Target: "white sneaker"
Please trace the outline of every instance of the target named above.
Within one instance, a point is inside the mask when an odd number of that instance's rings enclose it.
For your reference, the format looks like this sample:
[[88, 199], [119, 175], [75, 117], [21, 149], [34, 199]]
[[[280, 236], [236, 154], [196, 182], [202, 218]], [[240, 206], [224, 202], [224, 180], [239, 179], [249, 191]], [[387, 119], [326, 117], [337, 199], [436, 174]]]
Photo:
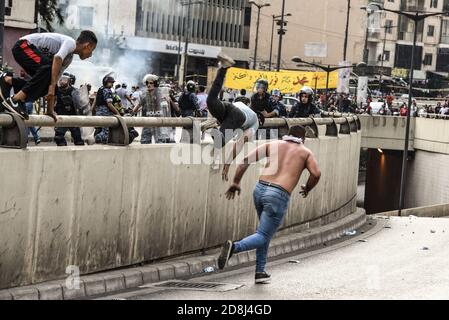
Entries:
[[235, 61], [230, 57], [222, 53], [219, 53], [217, 56], [218, 61], [219, 59], [219, 67], [222, 68], [228, 68], [233, 66], [234, 64], [235, 66]]

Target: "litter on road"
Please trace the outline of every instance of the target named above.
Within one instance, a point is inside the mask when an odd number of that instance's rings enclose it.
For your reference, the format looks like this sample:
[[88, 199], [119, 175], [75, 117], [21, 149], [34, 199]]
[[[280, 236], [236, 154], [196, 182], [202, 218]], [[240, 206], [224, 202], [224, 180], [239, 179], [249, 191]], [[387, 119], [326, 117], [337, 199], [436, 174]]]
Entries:
[[301, 262], [298, 260], [289, 260], [289, 263], [293, 263], [297, 264]]
[[210, 266], [211, 267], [207, 267], [203, 269], [203, 272], [207, 273], [211, 273], [215, 271], [214, 267]]

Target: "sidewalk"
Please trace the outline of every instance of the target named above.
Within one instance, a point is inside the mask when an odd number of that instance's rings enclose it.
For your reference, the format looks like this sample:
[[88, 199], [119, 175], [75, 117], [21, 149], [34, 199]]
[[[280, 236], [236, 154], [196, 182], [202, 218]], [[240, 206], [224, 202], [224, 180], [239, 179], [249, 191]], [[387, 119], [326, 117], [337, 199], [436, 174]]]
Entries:
[[[212, 267], [217, 271], [217, 259], [220, 249], [206, 251], [205, 255], [193, 255], [164, 261], [139, 267], [135, 267], [119, 270], [114, 270], [80, 277], [79, 289], [69, 289], [66, 285], [66, 280], [53, 281], [29, 286], [0, 290], [0, 300], [61, 300], [80, 299], [107, 293], [112, 293], [135, 288], [147, 284], [176, 279], [184, 279], [206, 273], [205, 268]], [[358, 209], [356, 212], [340, 220], [325, 226], [310, 229], [302, 232], [276, 238], [271, 243], [268, 258], [276, 257], [317, 246], [342, 237], [345, 232], [357, 229], [366, 223], [367, 218], [363, 209]], [[255, 249], [252, 251], [235, 254], [228, 262], [228, 267], [240, 267], [256, 261]]]

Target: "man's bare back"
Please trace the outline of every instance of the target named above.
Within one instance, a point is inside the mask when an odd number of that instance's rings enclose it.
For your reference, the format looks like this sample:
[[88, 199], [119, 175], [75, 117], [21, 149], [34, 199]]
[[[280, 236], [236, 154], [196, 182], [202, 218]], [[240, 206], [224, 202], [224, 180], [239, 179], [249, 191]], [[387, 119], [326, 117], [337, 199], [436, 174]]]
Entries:
[[290, 129], [290, 135], [285, 137], [282, 141], [278, 141], [265, 144], [252, 151], [245, 159], [243, 164], [239, 165], [237, 168], [233, 183], [228, 190], [226, 194], [227, 199], [233, 199], [236, 192], [240, 195], [240, 182], [249, 165], [267, 157], [268, 161], [262, 174], [259, 179], [260, 181], [274, 184], [281, 187], [291, 194], [295, 188], [305, 168], [311, 173], [306, 185], [301, 186], [302, 190], [300, 192], [303, 197], [307, 197], [308, 193], [316, 186], [320, 179], [321, 175], [316, 159], [312, 152], [304, 146], [305, 136], [305, 128], [301, 126], [295, 126]]
[[319, 170], [313, 153], [306, 147], [302, 144], [298, 144], [293, 142], [281, 141], [275, 141], [267, 145], [268, 150], [268, 161], [259, 180], [279, 185], [280, 186], [290, 193], [294, 190], [303, 172], [306, 168], [318, 175]]

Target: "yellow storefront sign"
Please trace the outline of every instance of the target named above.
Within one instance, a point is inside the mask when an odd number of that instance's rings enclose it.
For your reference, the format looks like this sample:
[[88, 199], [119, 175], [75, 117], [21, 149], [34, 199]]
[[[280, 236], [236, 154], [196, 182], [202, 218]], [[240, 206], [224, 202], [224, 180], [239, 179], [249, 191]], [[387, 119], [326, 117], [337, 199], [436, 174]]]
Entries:
[[[248, 91], [252, 91], [257, 80], [262, 78], [267, 80], [269, 84], [269, 90], [278, 89], [283, 93], [298, 93], [303, 86], [308, 86], [315, 90], [315, 83], [317, 89], [326, 89], [326, 72], [287, 71], [276, 72], [251, 70], [236, 68], [230, 68], [227, 73], [227, 74], [224, 86], [229, 89], [245, 89]], [[338, 71], [330, 72], [329, 81], [329, 88], [337, 88], [338, 80]]]

